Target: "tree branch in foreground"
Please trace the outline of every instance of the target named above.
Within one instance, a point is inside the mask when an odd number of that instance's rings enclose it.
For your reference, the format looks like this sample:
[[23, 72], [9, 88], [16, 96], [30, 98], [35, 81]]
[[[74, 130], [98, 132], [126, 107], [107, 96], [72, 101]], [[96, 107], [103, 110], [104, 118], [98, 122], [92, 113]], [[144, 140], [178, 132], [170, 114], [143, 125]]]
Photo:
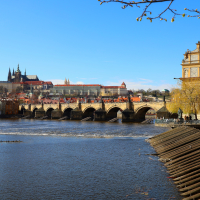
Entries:
[[[200, 19], [200, 11], [197, 9], [189, 9], [185, 8], [184, 10], [189, 11], [187, 12], [195, 13], [194, 15], [190, 15], [183, 13], [178, 13], [176, 9], [172, 9], [171, 7], [172, 3], [176, 0], [144, 0], [136, 2], [134, 1], [113, 0], [112, 0], [98, 0], [100, 3], [101, 6], [104, 2], [105, 3], [115, 2], [123, 4], [122, 9], [126, 9], [127, 7], [131, 7], [135, 6], [139, 8], [140, 8], [140, 5], [145, 5], [145, 6], [141, 15], [137, 18], [135, 19], [138, 21], [142, 21], [143, 17], [148, 17], [145, 19], [150, 20], [150, 22], [155, 19], [160, 19], [162, 22], [162, 20], [167, 21], [167, 19], [163, 17], [163, 14], [168, 11], [170, 11], [173, 15], [172, 19], [171, 17], [171, 22], [173, 22], [175, 21], [175, 17], [179, 15], [182, 15], [182, 17], [186, 17], [184, 16], [191, 17], [198, 17], [196, 18]], [[162, 11], [157, 16], [151, 17], [152, 12], [149, 10], [151, 5], [157, 3], [163, 3], [165, 2], [169, 2], [168, 6]]]

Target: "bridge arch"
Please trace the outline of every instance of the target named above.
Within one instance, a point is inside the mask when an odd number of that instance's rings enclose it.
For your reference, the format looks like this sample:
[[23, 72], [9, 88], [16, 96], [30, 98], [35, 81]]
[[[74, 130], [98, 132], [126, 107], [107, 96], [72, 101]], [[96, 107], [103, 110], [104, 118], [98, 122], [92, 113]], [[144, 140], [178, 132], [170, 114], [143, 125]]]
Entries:
[[35, 117], [35, 113], [37, 109], [38, 110], [37, 106], [36, 108], [35, 106], [32, 112], [32, 116]]
[[110, 120], [114, 118], [117, 118], [117, 113], [120, 109], [121, 113], [123, 110], [119, 107], [116, 106], [109, 108], [106, 115], [107, 120]]
[[51, 107], [50, 107], [46, 109], [46, 115], [49, 117], [47, 118], [51, 118], [51, 114], [54, 109]]
[[65, 108], [63, 112], [63, 116], [66, 117], [68, 118], [66, 119], [70, 119], [71, 117], [71, 111], [74, 109], [70, 108]]
[[92, 107], [88, 107], [84, 109], [83, 112], [83, 119], [87, 117], [92, 117], [90, 118], [94, 119], [94, 113], [96, 109]]
[[153, 106], [147, 104], [147, 105], [142, 106], [136, 109], [135, 112], [135, 119], [138, 121], [144, 121], [145, 120], [145, 116], [148, 110], [152, 109], [156, 111], [158, 111], [156, 110], [158, 109]]
[[20, 111], [19, 109], [19, 114], [24, 114], [24, 113], [26, 110], [24, 106], [22, 104]]

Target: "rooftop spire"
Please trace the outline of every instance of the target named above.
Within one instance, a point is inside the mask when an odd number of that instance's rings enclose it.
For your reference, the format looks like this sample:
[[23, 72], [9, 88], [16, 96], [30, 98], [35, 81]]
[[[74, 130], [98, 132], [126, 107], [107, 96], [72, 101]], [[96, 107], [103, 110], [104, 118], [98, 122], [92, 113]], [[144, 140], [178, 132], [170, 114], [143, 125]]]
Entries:
[[8, 81], [11, 81], [11, 75], [10, 66], [9, 68], [8, 77]]
[[17, 72], [21, 72], [19, 68], [19, 63], [18, 65], [16, 73]]

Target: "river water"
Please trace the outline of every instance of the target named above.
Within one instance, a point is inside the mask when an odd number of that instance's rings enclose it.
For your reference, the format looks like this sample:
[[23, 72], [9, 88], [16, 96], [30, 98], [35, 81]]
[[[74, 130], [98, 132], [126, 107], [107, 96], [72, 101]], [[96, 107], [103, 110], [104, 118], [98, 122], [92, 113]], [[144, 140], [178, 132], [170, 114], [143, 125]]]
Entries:
[[169, 176], [163, 164], [154, 156], [146, 155], [155, 153], [153, 148], [145, 140], [145, 139], [163, 132], [169, 129], [151, 125], [124, 123], [112, 123], [90, 122], [71, 121], [35, 120], [0, 120], [0, 140], [4, 141], [9, 140], [21, 140], [21, 143], [0, 143], [0, 199], [56, 199], [68, 199], [87, 200], [100, 199], [119, 200], [123, 199], [146, 200], [164, 200], [173, 199], [180, 200], [181, 196]]

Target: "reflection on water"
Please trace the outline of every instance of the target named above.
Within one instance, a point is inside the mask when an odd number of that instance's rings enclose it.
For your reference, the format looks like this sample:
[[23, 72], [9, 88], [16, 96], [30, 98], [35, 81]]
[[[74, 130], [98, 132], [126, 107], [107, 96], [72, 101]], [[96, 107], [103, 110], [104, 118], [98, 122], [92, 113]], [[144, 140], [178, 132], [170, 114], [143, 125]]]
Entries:
[[0, 143], [0, 199], [123, 199], [146, 200], [152, 198], [159, 200], [163, 200], [172, 198], [177, 200], [181, 199], [178, 192], [171, 179], [167, 178], [166, 168], [159, 162], [157, 157], [146, 155], [154, 152], [151, 146], [143, 140], [146, 138], [158, 134], [167, 130], [166, 128], [156, 127], [152, 125], [109, 123], [64, 121], [14, 120], [0, 120], [0, 140], [20, 140], [24, 143]]

